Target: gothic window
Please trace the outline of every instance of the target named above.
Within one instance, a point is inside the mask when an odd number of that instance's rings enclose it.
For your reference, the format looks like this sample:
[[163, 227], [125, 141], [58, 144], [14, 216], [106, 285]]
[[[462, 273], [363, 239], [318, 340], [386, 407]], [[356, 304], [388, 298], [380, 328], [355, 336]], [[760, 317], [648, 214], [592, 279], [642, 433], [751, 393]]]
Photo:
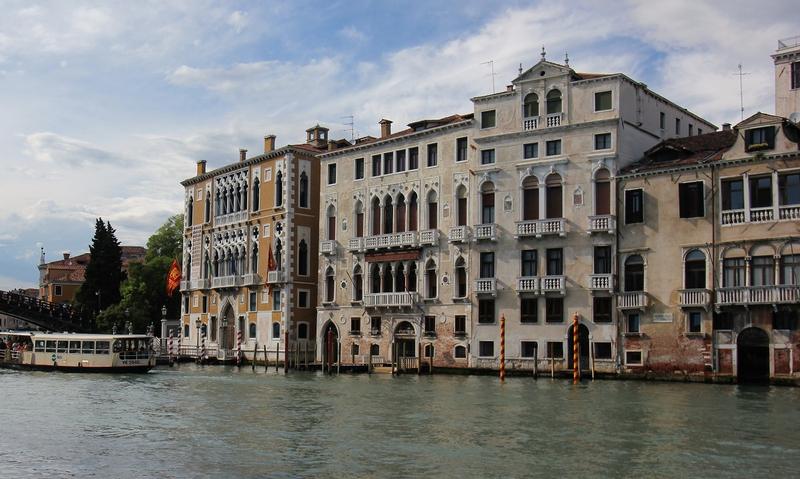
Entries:
[[305, 239], [302, 239], [299, 244], [298, 249], [298, 274], [302, 276], [308, 276], [308, 268], [309, 260], [308, 251], [308, 247]]
[[299, 207], [305, 208], [309, 208], [309, 182], [308, 177], [305, 171], [301, 173], [299, 183]]
[[275, 206], [278, 207], [283, 205], [283, 175], [281, 171], [278, 171], [276, 175], [275, 186]]
[[253, 182], [252, 197], [253, 195], [252, 202], [252, 211], [259, 211], [260, 201], [260, 183], [257, 177]]

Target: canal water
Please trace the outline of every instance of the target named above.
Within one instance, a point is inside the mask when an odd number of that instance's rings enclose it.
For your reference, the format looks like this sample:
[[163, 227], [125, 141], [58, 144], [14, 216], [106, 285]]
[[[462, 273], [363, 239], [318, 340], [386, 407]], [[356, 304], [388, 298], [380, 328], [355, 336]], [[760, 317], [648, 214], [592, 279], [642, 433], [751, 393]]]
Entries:
[[512, 378], [501, 385], [496, 378], [481, 376], [433, 376], [343, 375], [331, 377], [315, 373], [281, 373], [216, 366], [181, 365], [173, 368], [158, 368], [145, 375], [94, 375], [0, 371], [0, 477], [158, 478], [357, 477], [797, 477], [800, 452], [800, 389], [622, 381], [594, 381], [575, 386], [563, 380]]

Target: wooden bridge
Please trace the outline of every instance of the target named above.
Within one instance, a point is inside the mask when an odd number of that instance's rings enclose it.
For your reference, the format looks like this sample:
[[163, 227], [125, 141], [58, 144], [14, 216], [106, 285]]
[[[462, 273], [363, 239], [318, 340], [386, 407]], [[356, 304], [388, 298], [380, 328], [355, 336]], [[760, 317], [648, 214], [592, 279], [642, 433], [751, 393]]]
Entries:
[[89, 319], [82, 316], [79, 311], [66, 304], [54, 303], [12, 292], [0, 291], [0, 313], [29, 323], [47, 331], [70, 332], [91, 332], [91, 323]]

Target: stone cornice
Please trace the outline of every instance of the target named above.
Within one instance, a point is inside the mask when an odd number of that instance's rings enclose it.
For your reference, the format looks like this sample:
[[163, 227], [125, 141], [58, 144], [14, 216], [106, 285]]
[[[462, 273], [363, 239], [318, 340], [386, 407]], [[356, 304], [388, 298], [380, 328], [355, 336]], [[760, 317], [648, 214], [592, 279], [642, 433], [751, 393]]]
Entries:
[[181, 185], [186, 186], [198, 183], [216, 176], [238, 170], [242, 168], [250, 166], [265, 160], [277, 158], [290, 153], [313, 157], [314, 156], [311, 152], [290, 146], [285, 146], [278, 149], [249, 158], [244, 161], [229, 164], [197, 176], [181, 181]]
[[532, 130], [514, 132], [476, 138], [473, 138], [473, 141], [478, 144], [486, 144], [512, 140], [540, 135], [553, 133], [557, 134], [563, 132], [575, 129], [580, 129], [603, 126], [615, 126], [618, 122], [618, 118], [609, 119], [586, 122]]
[[791, 159], [800, 159], [800, 154], [797, 152], [789, 152], [771, 155], [760, 155], [721, 160], [712, 162], [677, 166], [639, 172], [626, 173], [617, 175], [617, 179], [630, 179], [640, 177], [645, 177], [670, 174], [691, 171], [713, 168], [722, 168], [742, 164], [753, 163], [761, 161], [771, 161]]

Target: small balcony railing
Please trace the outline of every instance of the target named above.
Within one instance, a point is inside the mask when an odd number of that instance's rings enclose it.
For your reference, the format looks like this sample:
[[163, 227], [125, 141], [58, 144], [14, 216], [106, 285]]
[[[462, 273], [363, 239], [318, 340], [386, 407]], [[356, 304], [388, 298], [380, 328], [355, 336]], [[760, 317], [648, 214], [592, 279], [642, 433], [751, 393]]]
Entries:
[[562, 125], [562, 119], [563, 113], [555, 113], [546, 115], [546, 127], [550, 128], [551, 127], [556, 127]]
[[449, 232], [449, 241], [452, 243], [459, 242], [463, 242], [467, 241], [468, 237], [468, 226], [457, 226], [451, 228]]
[[764, 208], [754, 208], [750, 210], [750, 222], [767, 222], [774, 221], [774, 211], [772, 207], [768, 207]]
[[594, 216], [589, 216], [589, 233], [604, 233], [613, 234], [616, 227], [616, 217], [612, 215], [598, 215]]
[[320, 253], [327, 255], [334, 255], [336, 251], [336, 240], [324, 240], [320, 242]]
[[790, 304], [794, 304], [800, 301], [800, 286], [794, 285], [775, 285], [771, 286], [730, 287], [717, 289], [717, 304], [724, 305]]
[[479, 241], [483, 240], [496, 241], [496, 235], [497, 225], [493, 223], [489, 223], [487, 224], [482, 224], [475, 226], [475, 239]]
[[523, 130], [527, 131], [534, 130], [539, 128], [540, 121], [540, 117], [536, 116], [537, 117], [528, 117], [523, 119]]
[[679, 291], [680, 298], [679, 299], [680, 306], [685, 308], [698, 307], [707, 308], [711, 302], [711, 293], [708, 289], [699, 288], [695, 289], [685, 289]]
[[618, 295], [618, 309], [645, 309], [648, 305], [648, 297], [646, 292], [640, 291], [635, 292], [623, 292]]
[[409, 232], [393, 233], [379, 235], [375, 235], [364, 238], [364, 249], [369, 250], [398, 247], [413, 247], [417, 246], [418, 238], [417, 232], [413, 231]]
[[745, 209], [738, 209], [736, 210], [726, 210], [721, 212], [721, 225], [731, 225], [742, 224], [746, 222]]
[[534, 237], [539, 238], [545, 235], [554, 235], [565, 236], [565, 222], [564, 218], [553, 218], [551, 219], [529, 220], [516, 222], [516, 237]]
[[800, 205], [783, 205], [776, 207], [752, 208], [748, 210], [744, 209], [726, 210], [721, 212], [721, 222], [722, 226], [735, 225], [749, 223], [761, 223], [777, 221], [795, 221], [800, 220]]
[[230, 224], [234, 223], [243, 222], [247, 219], [248, 215], [248, 210], [243, 210], [237, 212], [216, 216], [214, 219], [214, 226], [221, 226]]
[[351, 252], [352, 251], [358, 252], [363, 250], [363, 239], [365, 239], [361, 237], [357, 237], [355, 238], [350, 238], [348, 242], [348, 248]]
[[370, 293], [364, 295], [364, 306], [373, 308], [380, 307], [386, 307], [407, 308], [416, 306], [419, 302], [419, 294], [415, 292], [388, 292], [384, 293]]
[[781, 206], [779, 209], [779, 220], [800, 220], [800, 205], [788, 205], [786, 206]]
[[180, 291], [188, 291], [190, 288], [190, 282], [188, 281], [180, 281]]
[[475, 292], [478, 294], [487, 294], [496, 295], [497, 290], [496, 283], [496, 278], [480, 278], [475, 281]]
[[549, 275], [541, 278], [540, 289], [543, 294], [548, 293], [552, 293], [565, 294], [565, 277], [562, 275]]
[[285, 272], [281, 270], [276, 270], [272, 271], [268, 271], [267, 280], [267, 284], [276, 284], [285, 282]]
[[438, 230], [434, 229], [424, 230], [419, 233], [419, 245], [434, 245], [438, 243]]
[[231, 275], [218, 277], [213, 278], [212, 283], [212, 288], [238, 287], [243, 285], [244, 277], [240, 275]]
[[607, 273], [609, 274], [593, 274], [589, 276], [589, 289], [593, 291], [604, 291], [613, 292], [614, 286], [614, 281], [613, 274]]
[[244, 275], [244, 282], [243, 280], [244, 285], [256, 285], [261, 284], [262, 280], [260, 275], [258, 274], [252, 273], [254, 274], [250, 274]]
[[539, 294], [539, 278], [534, 276], [532, 277], [522, 277], [518, 278], [517, 283], [517, 289], [518, 293], [530, 293]]

